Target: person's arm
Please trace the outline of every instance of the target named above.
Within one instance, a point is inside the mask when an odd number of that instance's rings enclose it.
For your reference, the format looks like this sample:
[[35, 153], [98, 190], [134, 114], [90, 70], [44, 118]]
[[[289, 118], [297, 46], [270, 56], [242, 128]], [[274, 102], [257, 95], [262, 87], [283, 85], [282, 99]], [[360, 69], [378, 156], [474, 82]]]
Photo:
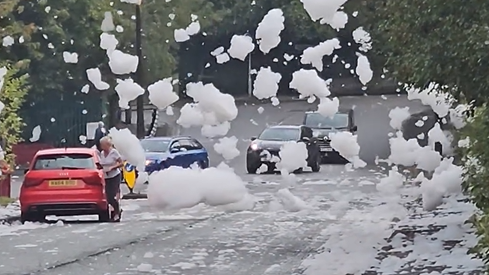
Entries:
[[121, 168], [123, 166], [123, 162], [122, 158], [120, 154], [117, 150], [114, 149], [113, 154], [114, 154], [115, 162], [115, 163], [112, 167], [111, 165], [111, 170], [118, 169], [116, 168]]

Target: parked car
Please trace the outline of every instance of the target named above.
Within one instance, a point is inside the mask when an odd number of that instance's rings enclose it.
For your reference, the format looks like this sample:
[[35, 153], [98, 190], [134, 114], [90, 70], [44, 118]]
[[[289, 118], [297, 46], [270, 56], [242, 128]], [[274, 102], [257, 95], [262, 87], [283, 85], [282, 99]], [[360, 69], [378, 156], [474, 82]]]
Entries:
[[306, 112], [303, 120], [303, 124], [309, 127], [313, 130], [314, 135], [318, 140], [319, 145], [323, 161], [333, 161], [331, 162], [339, 161], [343, 162], [346, 161], [340, 154], [331, 147], [331, 140], [329, 136], [332, 133], [340, 131], [348, 131], [355, 134], [358, 129], [354, 122], [354, 114], [352, 109], [343, 109], [338, 112], [332, 117], [326, 117], [317, 112]]
[[65, 216], [80, 215], [98, 215], [99, 221], [109, 222], [112, 214], [105, 193], [105, 184], [104, 175], [95, 150], [88, 148], [60, 148], [40, 150], [36, 153], [29, 168], [25, 172], [25, 176], [20, 191], [21, 221], [44, 221], [47, 215]]
[[195, 164], [200, 168], [204, 169], [209, 167], [209, 159], [208, 152], [202, 144], [194, 138], [185, 136], [178, 137], [155, 137], [143, 139], [141, 140], [141, 144], [146, 154], [146, 166], [145, 171], [149, 174], [173, 166], [188, 168]]
[[251, 139], [252, 141], [247, 150], [246, 163], [247, 172], [251, 174], [255, 174], [262, 164], [267, 164], [269, 173], [275, 169], [275, 164], [277, 163], [266, 157], [267, 152], [272, 156], [279, 157], [279, 152], [282, 146], [286, 143], [292, 141], [302, 142], [306, 143], [308, 154], [307, 163], [313, 172], [319, 172], [321, 163], [321, 158], [319, 146], [314, 138], [312, 129], [306, 126], [293, 126], [282, 125], [278, 126], [274, 126], [264, 129], [259, 136]]

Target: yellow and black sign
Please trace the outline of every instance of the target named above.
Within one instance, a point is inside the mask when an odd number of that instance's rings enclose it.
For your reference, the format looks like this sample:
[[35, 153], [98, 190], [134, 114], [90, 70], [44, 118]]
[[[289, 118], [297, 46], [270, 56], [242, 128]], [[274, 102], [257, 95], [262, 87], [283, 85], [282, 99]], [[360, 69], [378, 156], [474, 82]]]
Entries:
[[125, 162], [123, 167], [122, 170], [123, 174], [123, 178], [128, 188], [132, 191], [134, 188], [136, 181], [136, 167], [127, 162]]

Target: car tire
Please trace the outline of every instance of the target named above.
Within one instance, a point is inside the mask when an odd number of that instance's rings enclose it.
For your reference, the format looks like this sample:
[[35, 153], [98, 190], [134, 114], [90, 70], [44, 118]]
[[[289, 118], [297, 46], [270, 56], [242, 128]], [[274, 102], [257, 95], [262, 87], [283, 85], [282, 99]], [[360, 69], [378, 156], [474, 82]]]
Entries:
[[258, 169], [259, 169], [259, 166], [257, 165], [255, 165], [247, 163], [247, 173], [250, 174], [256, 174]]
[[45, 220], [45, 215], [39, 213], [27, 212], [22, 212], [21, 215], [20, 220], [23, 225], [26, 222], [44, 222]]
[[110, 220], [111, 216], [110, 218], [111, 213], [110, 213], [109, 209], [105, 209], [107, 210], [103, 210], [98, 214], [98, 218], [99, 222], [110, 222], [111, 218]]

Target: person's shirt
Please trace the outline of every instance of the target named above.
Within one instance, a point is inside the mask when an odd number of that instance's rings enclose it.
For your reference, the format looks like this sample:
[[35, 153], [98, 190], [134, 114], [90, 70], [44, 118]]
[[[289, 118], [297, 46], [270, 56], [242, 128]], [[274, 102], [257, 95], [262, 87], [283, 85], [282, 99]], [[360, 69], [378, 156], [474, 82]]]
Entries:
[[110, 171], [106, 171], [105, 168], [116, 165], [117, 164], [117, 160], [121, 159], [121, 156], [118, 151], [114, 148], [112, 148], [107, 155], [102, 151], [98, 151], [101, 166], [104, 167], [104, 173], [106, 179], [108, 178], [112, 178], [120, 174], [120, 170], [118, 168]]

